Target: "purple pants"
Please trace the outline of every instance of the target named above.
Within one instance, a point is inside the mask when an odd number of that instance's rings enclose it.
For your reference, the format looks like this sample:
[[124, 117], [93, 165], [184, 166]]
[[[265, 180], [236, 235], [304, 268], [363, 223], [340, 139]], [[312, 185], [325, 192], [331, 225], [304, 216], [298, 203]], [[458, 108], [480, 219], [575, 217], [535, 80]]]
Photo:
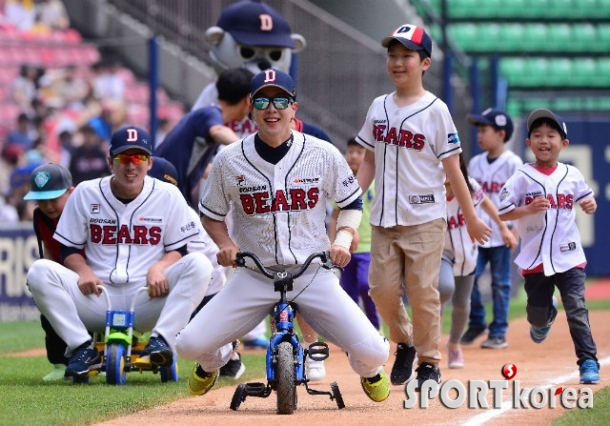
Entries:
[[341, 274], [340, 283], [342, 287], [351, 298], [358, 304], [361, 298], [364, 309], [366, 315], [374, 327], [379, 330], [380, 326], [379, 317], [373, 301], [369, 295], [369, 286], [368, 282], [369, 266], [371, 258], [368, 252], [362, 253], [353, 253], [350, 261]]

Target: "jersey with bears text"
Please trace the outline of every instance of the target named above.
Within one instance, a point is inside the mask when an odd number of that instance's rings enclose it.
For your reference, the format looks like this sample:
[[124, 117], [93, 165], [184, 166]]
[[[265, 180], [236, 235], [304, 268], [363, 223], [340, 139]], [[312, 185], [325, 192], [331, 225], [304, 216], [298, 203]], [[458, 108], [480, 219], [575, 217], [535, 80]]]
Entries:
[[182, 195], [174, 185], [146, 176], [141, 193], [128, 204], [124, 204], [113, 195], [110, 184], [113, 176], [87, 181], [78, 185], [68, 200], [53, 237], [66, 246], [84, 248], [88, 264], [96, 275], [107, 285], [118, 285], [130, 282], [145, 282], [149, 268], [161, 259], [165, 253], [182, 247], [192, 238], [198, 234], [197, 227], [189, 213], [189, 209]]
[[327, 142], [308, 135], [293, 131], [293, 142], [288, 152], [275, 166], [260, 157], [254, 146], [255, 134], [228, 146], [218, 154], [215, 160], [200, 203], [201, 212], [212, 219], [221, 220], [232, 210], [232, 238], [242, 251], [250, 251], [256, 253], [265, 265], [287, 265], [303, 263], [310, 254], [330, 249], [330, 242], [325, 229], [326, 205], [327, 200], [336, 200], [338, 207], [345, 207], [357, 199], [361, 191], [356, 179], [342, 155], [336, 148]]
[[559, 163], [555, 171], [549, 176], [542, 173], [529, 164], [524, 165], [506, 183], [500, 194], [499, 214], [510, 212], [515, 208], [530, 204], [535, 197], [542, 196], [548, 199], [551, 205], [547, 211], [525, 216], [515, 221], [515, 225], [521, 238], [521, 250], [514, 262], [522, 269], [532, 269], [543, 263], [545, 276], [549, 276], [566, 271], [586, 261], [575, 219], [575, 210], [581, 200], [594, 196], [593, 192], [586, 183], [580, 171], [569, 165]]
[[[492, 202], [497, 208], [500, 204], [499, 194], [501, 189], [504, 184], [523, 164], [522, 160], [515, 154], [511, 151], [507, 150], [490, 164], [487, 159], [487, 153], [482, 153], [472, 158], [469, 163], [468, 170], [469, 174], [480, 184], [484, 193]], [[493, 230], [490, 239], [485, 243], [480, 246], [486, 248], [505, 246], [499, 227], [480, 206], [477, 210], [477, 215]]]
[[357, 137], [357, 141], [369, 150], [374, 151], [376, 172], [375, 193], [370, 220], [373, 225], [385, 227], [417, 225], [446, 217], [446, 200], [444, 187], [445, 175], [441, 160], [461, 152], [461, 146], [457, 131], [446, 105], [429, 91], [417, 101], [405, 107], [398, 108], [393, 99], [393, 93], [376, 98], [370, 107], [364, 124]]

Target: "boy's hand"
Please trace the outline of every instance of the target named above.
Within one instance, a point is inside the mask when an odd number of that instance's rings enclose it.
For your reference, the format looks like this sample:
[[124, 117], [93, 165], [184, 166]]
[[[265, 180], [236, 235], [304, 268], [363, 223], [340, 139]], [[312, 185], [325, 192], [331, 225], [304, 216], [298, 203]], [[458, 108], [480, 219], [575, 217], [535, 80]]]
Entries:
[[583, 200], [580, 202], [580, 206], [585, 213], [590, 214], [594, 213], [595, 212], [597, 208], [597, 204], [595, 198], [591, 197]]
[[528, 214], [535, 214], [541, 212], [547, 211], [550, 207], [550, 201], [545, 197], [541, 196], [537, 196], [528, 206], [526, 206]]
[[516, 249], [517, 245], [517, 239], [514, 233], [511, 231], [505, 223], [504, 226], [500, 227], [501, 235], [504, 243], [506, 247], [508, 247], [513, 251]]
[[491, 228], [484, 223], [481, 219], [477, 217], [474, 221], [467, 222], [467, 230], [470, 237], [472, 241], [480, 244], [484, 244], [489, 241], [492, 232]]

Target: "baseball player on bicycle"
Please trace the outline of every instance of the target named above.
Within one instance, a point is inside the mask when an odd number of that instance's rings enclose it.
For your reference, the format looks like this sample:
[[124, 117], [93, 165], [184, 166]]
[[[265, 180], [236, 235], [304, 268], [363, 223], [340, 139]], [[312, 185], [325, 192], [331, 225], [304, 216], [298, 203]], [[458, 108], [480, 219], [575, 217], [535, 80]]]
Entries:
[[[294, 83], [290, 75], [275, 69], [268, 69], [256, 75], [251, 82], [251, 113], [260, 131], [225, 148], [216, 157], [200, 203], [203, 226], [219, 247], [218, 262], [224, 266], [235, 266], [236, 252], [247, 251], [256, 254], [267, 269], [278, 271], [296, 271], [311, 253], [329, 250], [332, 261], [339, 266], [345, 266], [351, 258], [349, 249], [352, 238], [361, 220], [361, 191], [358, 183], [341, 153], [329, 143], [291, 129], [290, 123], [298, 108]], [[188, 389], [192, 394], [203, 395], [211, 389], [217, 378], [219, 368], [229, 360], [230, 354], [223, 346], [240, 337], [266, 317], [277, 300], [272, 282], [250, 264], [245, 268], [238, 268], [223, 290], [212, 299], [179, 334], [176, 341], [177, 352], [182, 358], [198, 361], [189, 379]], [[304, 319], [327, 340], [347, 352], [351, 366], [361, 377], [361, 384], [368, 397], [377, 402], [385, 400], [389, 395], [389, 382], [382, 366], [389, 356], [389, 344], [377, 331], [354, 301], [342, 290], [337, 276], [313, 263], [302, 276], [295, 280], [294, 290], [288, 293], [289, 300], [296, 302]], [[325, 230], [326, 203], [334, 199], [341, 210], [337, 219], [337, 235], [332, 245]], [[225, 221], [230, 212], [233, 223], [233, 235], [229, 235]]]
[[[176, 187], [146, 176], [152, 165], [152, 145], [150, 135], [140, 127], [128, 126], [118, 130], [112, 135], [109, 162], [113, 175], [83, 182], [70, 195], [53, 237], [60, 242], [63, 265], [46, 259], [36, 260], [28, 272], [27, 281], [35, 303], [67, 346], [66, 354], [70, 359], [64, 376], [83, 376], [100, 364], [100, 355], [92, 344], [89, 331], [104, 331], [107, 305], [98, 286], [104, 286], [114, 308], [127, 310], [137, 290], [144, 286], [148, 286], [148, 297], [142, 297], [135, 306], [135, 329], [142, 331], [153, 330], [143, 355], [154, 365], [162, 367], [172, 366], [175, 335], [188, 323], [190, 315], [205, 294], [212, 272], [210, 261], [201, 253], [187, 254], [186, 243], [198, 233], [184, 198]], [[79, 252], [84, 249], [85, 257]]]

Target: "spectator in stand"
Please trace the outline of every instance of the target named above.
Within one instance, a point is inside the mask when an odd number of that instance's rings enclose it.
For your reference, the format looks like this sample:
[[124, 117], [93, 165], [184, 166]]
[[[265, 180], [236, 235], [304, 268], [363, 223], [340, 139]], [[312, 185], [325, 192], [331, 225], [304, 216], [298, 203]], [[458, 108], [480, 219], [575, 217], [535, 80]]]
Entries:
[[6, 0], [4, 7], [4, 13], [9, 21], [22, 32], [29, 32], [34, 26], [36, 21], [36, 17], [34, 5], [34, 0]]
[[68, 65], [62, 72], [60, 76], [55, 80], [54, 84], [56, 96], [64, 100], [67, 108], [77, 111], [82, 111], [84, 108], [84, 100], [86, 99], [89, 89], [89, 87], [83, 79], [77, 77], [76, 67], [72, 65]]
[[75, 149], [73, 140], [74, 138], [74, 132], [69, 129], [59, 131], [58, 138], [61, 148], [60, 165], [68, 169], [71, 161], [72, 153]]
[[28, 150], [32, 148], [34, 139], [36, 138], [36, 133], [31, 125], [31, 121], [27, 114], [22, 112], [17, 118], [16, 127], [7, 134], [6, 139], [6, 145], [20, 145], [24, 150]]
[[101, 113], [97, 116], [93, 117], [88, 123], [96, 132], [105, 143], [109, 144], [111, 135], [113, 131], [117, 130], [121, 127], [126, 124], [127, 110], [125, 103], [121, 101], [111, 100], [106, 100], [102, 105]]
[[82, 144], [74, 149], [71, 158], [69, 169], [72, 176], [74, 185], [78, 185], [82, 181], [98, 178], [110, 175], [110, 171], [107, 160], [108, 153], [102, 144], [103, 142], [92, 127], [88, 125], [84, 125], [78, 130], [78, 135], [82, 140]]
[[23, 64], [21, 66], [19, 74], [12, 83], [11, 92], [11, 99], [20, 106], [21, 110], [27, 113], [32, 112], [32, 103], [37, 97], [37, 81], [39, 74], [38, 68], [30, 64]]
[[110, 99], [115, 100], [124, 100], [125, 85], [123, 80], [117, 73], [120, 68], [119, 61], [112, 59], [103, 60], [93, 65], [92, 70], [94, 73], [92, 81], [92, 86], [94, 91], [95, 97], [101, 101]]
[[40, 31], [48, 30], [49, 31], [62, 31], [68, 29], [70, 23], [68, 15], [64, 5], [61, 0], [36, 0], [36, 5], [35, 9], [36, 13], [36, 24]]
[[21, 146], [5, 144], [2, 149], [0, 163], [0, 194], [5, 197], [8, 202], [14, 205], [10, 177], [15, 168], [23, 162], [24, 154], [25, 150]]

